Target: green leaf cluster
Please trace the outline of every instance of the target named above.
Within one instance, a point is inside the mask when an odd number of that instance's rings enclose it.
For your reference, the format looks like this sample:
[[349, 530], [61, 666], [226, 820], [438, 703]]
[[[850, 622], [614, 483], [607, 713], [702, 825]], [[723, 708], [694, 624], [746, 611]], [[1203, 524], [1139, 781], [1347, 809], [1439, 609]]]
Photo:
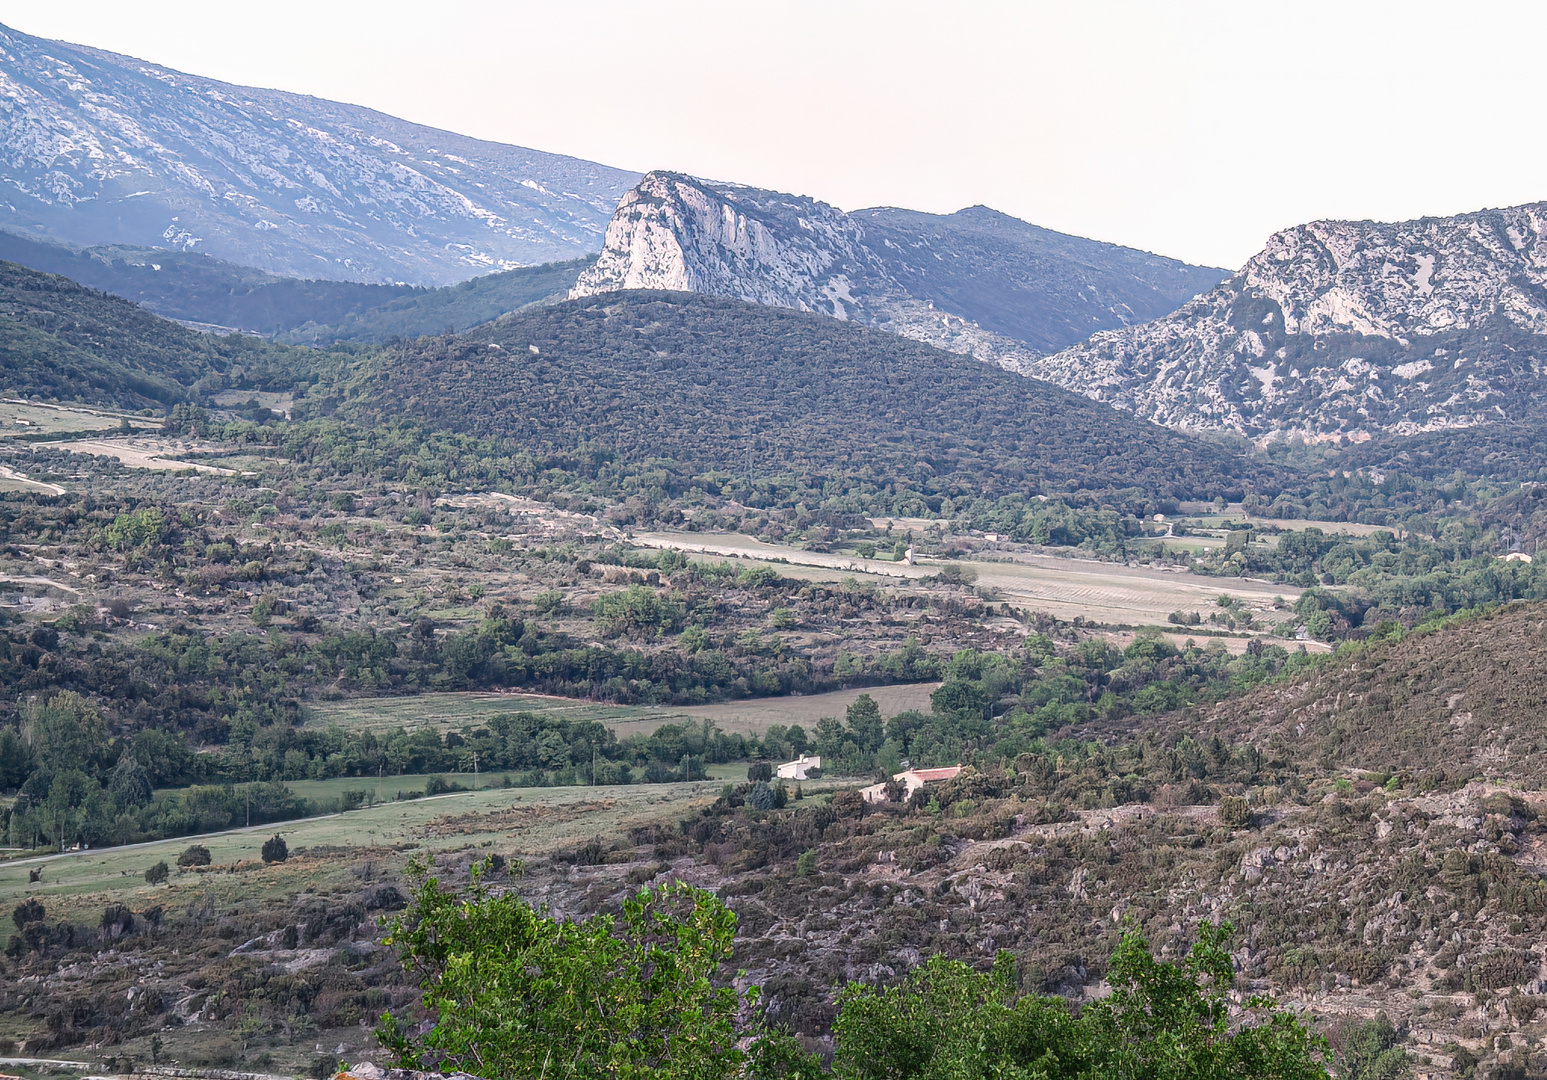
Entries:
[[487, 1077], [703, 1078], [734, 1075], [742, 1060], [734, 1024], [739, 1010], [756, 999], [710, 981], [731, 954], [736, 916], [712, 895], [679, 882], [644, 890], [626, 902], [620, 916], [604, 914], [582, 920], [556, 919], [511, 892], [491, 892], [477, 867], [466, 896], [449, 892], [422, 862], [410, 868], [419, 878], [409, 908], [394, 921], [388, 940], [423, 985], [423, 1006], [436, 1023], [422, 1036], [389, 1013], [383, 1016], [378, 1035], [405, 1068], [459, 1069]]

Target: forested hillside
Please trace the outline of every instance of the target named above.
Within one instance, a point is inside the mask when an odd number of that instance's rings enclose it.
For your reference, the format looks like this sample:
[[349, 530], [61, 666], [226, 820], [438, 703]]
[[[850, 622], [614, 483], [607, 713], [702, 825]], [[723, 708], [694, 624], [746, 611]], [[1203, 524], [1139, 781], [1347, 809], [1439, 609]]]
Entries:
[[418, 290], [368, 309], [357, 310], [329, 325], [303, 325], [279, 336], [281, 340], [299, 344], [324, 344], [338, 340], [378, 342], [465, 330], [537, 302], [564, 297], [580, 274], [594, 262], [594, 256], [581, 259], [521, 268], [475, 277], [461, 283], [430, 290]]
[[0, 258], [43, 272], [62, 275], [88, 287], [123, 297], [166, 318], [274, 335], [309, 323], [332, 324], [393, 300], [433, 291], [407, 285], [384, 285], [281, 277], [257, 269], [221, 260], [204, 253], [129, 246], [78, 248], [0, 230]]
[[959, 355], [820, 316], [695, 294], [638, 291], [575, 301], [505, 318], [466, 335], [405, 344], [334, 397], [313, 401], [313, 414], [335, 410], [371, 423], [395, 417], [487, 438], [514, 440], [530, 452], [576, 451], [642, 463], [654, 459], [670, 474], [842, 476], [850, 487], [884, 487], [943, 480], [986, 493], [1143, 487], [1152, 495], [1193, 498], [1240, 490], [1241, 481], [1254, 478], [1262, 491], [1277, 488], [1278, 471], [1048, 386]]
[[288, 386], [309, 374], [318, 360], [316, 352], [271, 344], [249, 336], [217, 336], [195, 332], [151, 313], [124, 299], [90, 289], [64, 277], [43, 273], [12, 263], [0, 261], [0, 388], [15, 394], [128, 407], [162, 406], [229, 387]]

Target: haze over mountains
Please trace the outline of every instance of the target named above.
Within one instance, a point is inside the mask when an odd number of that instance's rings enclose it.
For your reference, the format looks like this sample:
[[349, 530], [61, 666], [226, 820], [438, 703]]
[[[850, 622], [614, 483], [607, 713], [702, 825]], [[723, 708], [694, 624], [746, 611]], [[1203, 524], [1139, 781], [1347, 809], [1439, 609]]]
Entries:
[[0, 182], [7, 196], [0, 225], [82, 245], [131, 244], [200, 251], [286, 276], [437, 285], [512, 266], [569, 259], [593, 252], [617, 199], [639, 175], [564, 156], [472, 139], [353, 106], [285, 92], [235, 86], [88, 47], [41, 39], [0, 27]]

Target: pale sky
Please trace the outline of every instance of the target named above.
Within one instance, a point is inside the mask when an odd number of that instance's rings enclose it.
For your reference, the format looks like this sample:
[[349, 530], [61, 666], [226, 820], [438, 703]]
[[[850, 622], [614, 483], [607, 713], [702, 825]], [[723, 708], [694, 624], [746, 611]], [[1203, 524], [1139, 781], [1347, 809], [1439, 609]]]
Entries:
[[944, 213], [980, 202], [1048, 227], [1234, 269], [1276, 229], [1319, 217], [1398, 219], [1547, 200], [1547, 139], [1542, 138], [1542, 51], [1547, 39], [1547, 3], [1233, 0], [1022, 2], [599, 0], [265, 1], [259, 5], [186, 0], [0, 0], [0, 21], [20, 31], [97, 46], [210, 77], [358, 103], [417, 122], [641, 171], [664, 168], [813, 196], [847, 209], [886, 204]]

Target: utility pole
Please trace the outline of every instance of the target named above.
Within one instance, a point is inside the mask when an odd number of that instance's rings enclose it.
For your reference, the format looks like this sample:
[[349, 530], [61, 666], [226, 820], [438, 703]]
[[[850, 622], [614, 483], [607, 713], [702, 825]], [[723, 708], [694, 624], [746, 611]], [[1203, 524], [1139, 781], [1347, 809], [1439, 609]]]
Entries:
[[246, 824], [250, 829], [251, 821], [250, 791], [250, 782], [244, 789], [246, 812]]
[[478, 753], [476, 749], [472, 752], [474, 768], [474, 791], [478, 790]]

